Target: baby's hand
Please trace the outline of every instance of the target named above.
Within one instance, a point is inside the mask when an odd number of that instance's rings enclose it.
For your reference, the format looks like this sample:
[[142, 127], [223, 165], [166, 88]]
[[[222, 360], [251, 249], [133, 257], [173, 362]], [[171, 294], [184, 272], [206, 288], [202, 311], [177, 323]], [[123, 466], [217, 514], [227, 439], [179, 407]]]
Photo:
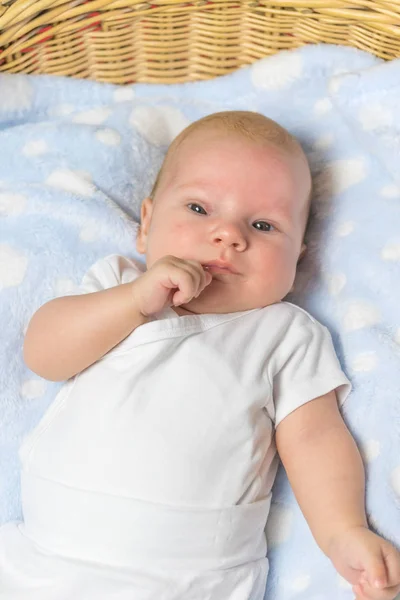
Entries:
[[210, 284], [212, 280], [211, 274], [203, 269], [199, 262], [192, 260], [185, 260], [172, 256], [164, 256], [153, 264], [151, 268], [147, 271], [134, 282], [135, 295], [138, 299], [140, 312], [146, 317], [154, 314], [171, 305], [178, 306], [187, 303], [194, 298], [199, 296], [206, 286]]
[[329, 556], [338, 572], [353, 585], [353, 590], [356, 600], [393, 600], [400, 591], [400, 552], [391, 544], [365, 527], [355, 527], [336, 537], [332, 544]]

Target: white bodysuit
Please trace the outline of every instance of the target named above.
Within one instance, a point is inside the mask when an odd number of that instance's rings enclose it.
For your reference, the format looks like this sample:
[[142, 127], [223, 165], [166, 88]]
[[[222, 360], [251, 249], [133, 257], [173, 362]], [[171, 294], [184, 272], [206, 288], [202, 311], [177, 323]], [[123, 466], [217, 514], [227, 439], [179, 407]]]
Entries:
[[[299, 307], [283, 302], [268, 307], [230, 314], [178, 315], [170, 308], [138, 328], [99, 361], [66, 383], [36, 429], [28, 437], [21, 448], [23, 523], [7, 524], [0, 529], [0, 599], [10, 600], [209, 600], [263, 600], [268, 567], [264, 532], [277, 465], [276, 451], [273, 438], [274, 429], [292, 410], [335, 388], [341, 404], [349, 391], [349, 383], [338, 363], [328, 331]], [[142, 272], [138, 264], [114, 255], [94, 265], [83, 281], [83, 292], [96, 291], [136, 279]]]

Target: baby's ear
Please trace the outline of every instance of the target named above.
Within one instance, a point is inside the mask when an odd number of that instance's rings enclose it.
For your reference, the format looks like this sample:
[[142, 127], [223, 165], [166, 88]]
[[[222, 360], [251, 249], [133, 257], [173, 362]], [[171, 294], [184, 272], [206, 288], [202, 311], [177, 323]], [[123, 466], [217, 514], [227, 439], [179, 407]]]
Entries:
[[141, 209], [141, 220], [138, 231], [136, 241], [136, 250], [141, 254], [145, 254], [147, 245], [147, 238], [150, 225], [153, 208], [153, 201], [149, 196], [142, 202]]

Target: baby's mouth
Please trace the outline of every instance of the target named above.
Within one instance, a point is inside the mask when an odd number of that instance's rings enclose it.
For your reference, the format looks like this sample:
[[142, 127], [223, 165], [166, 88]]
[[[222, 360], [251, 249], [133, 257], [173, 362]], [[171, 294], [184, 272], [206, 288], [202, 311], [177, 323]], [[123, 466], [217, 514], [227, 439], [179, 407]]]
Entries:
[[225, 267], [221, 267], [213, 265], [203, 265], [203, 268], [212, 274], [213, 273], [233, 274], [231, 270]]
[[233, 275], [237, 274], [237, 273], [233, 267], [229, 264], [215, 261], [215, 262], [204, 264], [202, 265], [204, 269], [211, 273], [211, 274], [215, 273], [224, 274], [229, 274]]

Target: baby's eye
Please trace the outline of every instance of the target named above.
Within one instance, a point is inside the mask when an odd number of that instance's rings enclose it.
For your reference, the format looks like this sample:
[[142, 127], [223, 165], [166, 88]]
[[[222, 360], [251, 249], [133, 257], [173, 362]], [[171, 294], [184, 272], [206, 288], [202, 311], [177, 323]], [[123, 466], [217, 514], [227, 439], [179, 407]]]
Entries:
[[257, 230], [265, 232], [269, 232], [273, 230], [274, 230], [274, 228], [270, 223], [263, 221], [259, 221], [254, 223], [253, 224], [253, 225]]
[[191, 211], [196, 212], [199, 214], [207, 214], [203, 207], [196, 203], [189, 203], [188, 206]]

